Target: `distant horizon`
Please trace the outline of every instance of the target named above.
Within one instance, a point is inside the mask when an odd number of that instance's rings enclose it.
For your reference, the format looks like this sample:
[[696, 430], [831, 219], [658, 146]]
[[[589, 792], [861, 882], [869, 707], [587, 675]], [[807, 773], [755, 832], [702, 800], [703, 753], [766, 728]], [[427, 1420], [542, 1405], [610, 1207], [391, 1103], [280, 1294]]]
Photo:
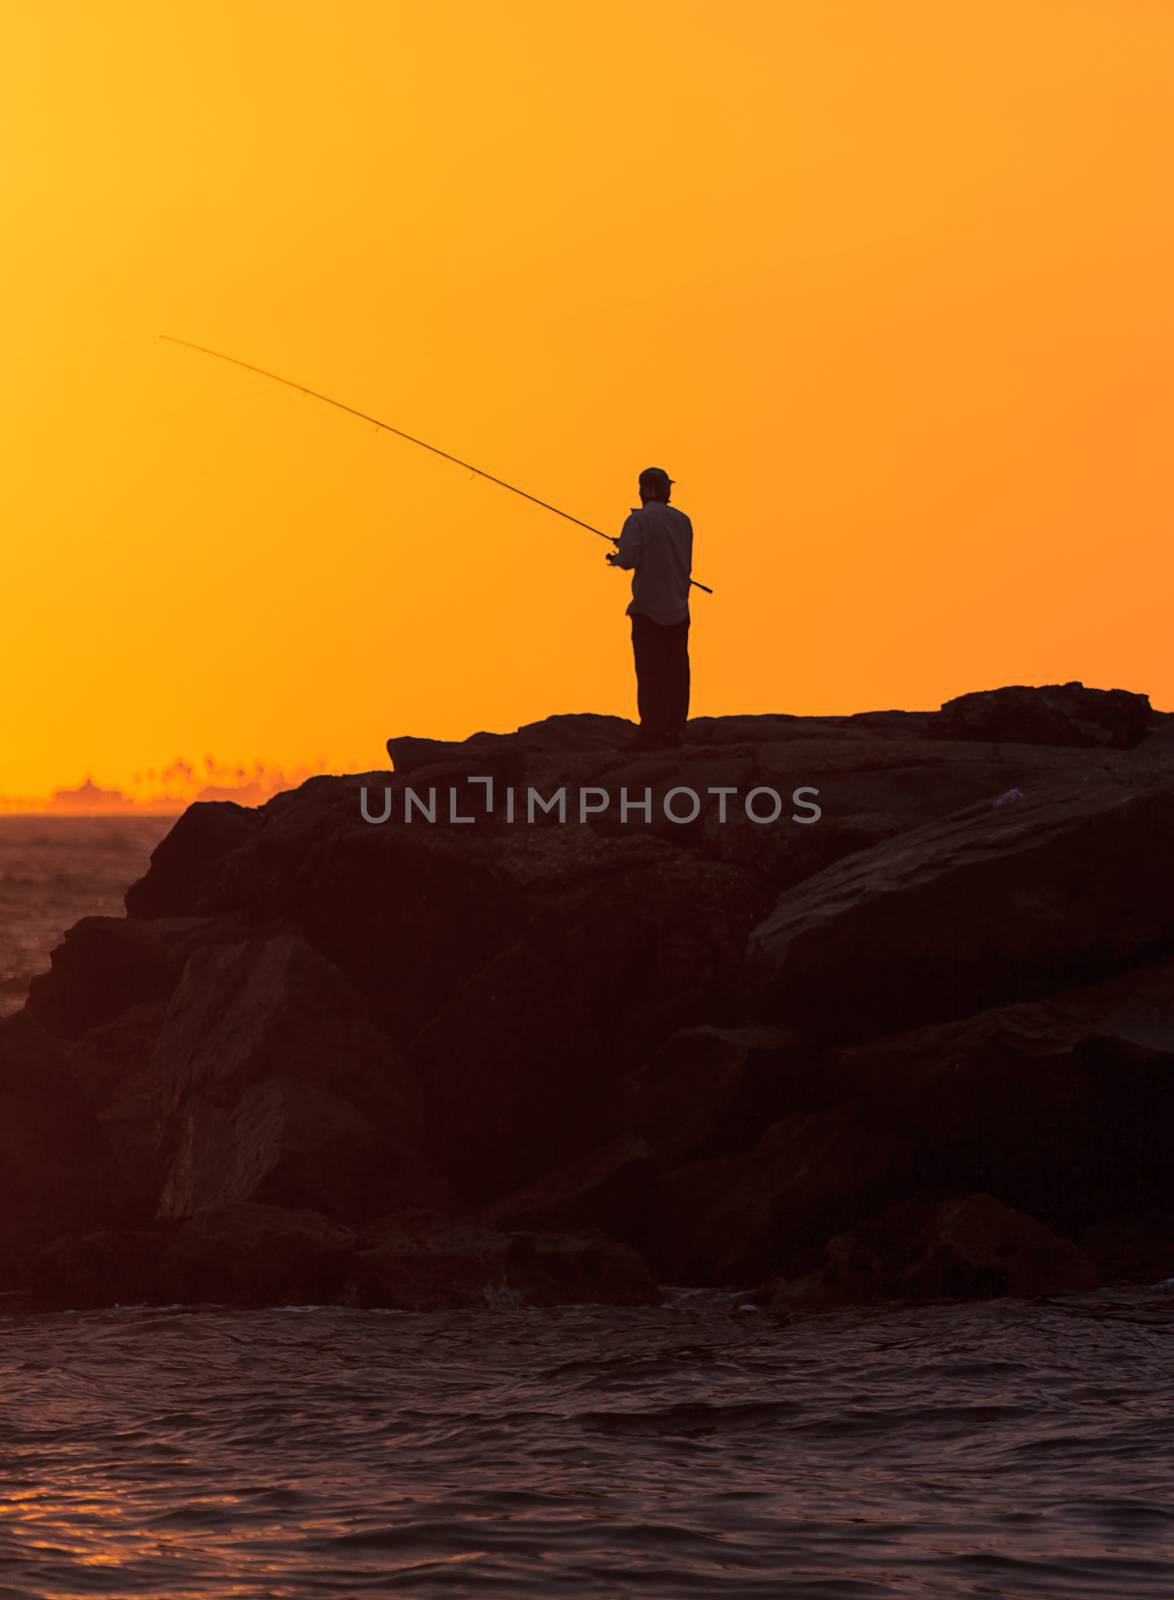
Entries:
[[161, 768], [148, 768], [133, 775], [127, 783], [106, 784], [88, 770], [77, 783], [51, 785], [46, 792], [28, 795], [0, 794], [0, 814], [64, 815], [177, 814], [196, 801], [226, 799], [253, 806], [332, 768], [321, 762], [305, 762], [287, 770], [258, 761], [248, 764], [219, 763], [208, 757], [201, 765], [179, 758]]

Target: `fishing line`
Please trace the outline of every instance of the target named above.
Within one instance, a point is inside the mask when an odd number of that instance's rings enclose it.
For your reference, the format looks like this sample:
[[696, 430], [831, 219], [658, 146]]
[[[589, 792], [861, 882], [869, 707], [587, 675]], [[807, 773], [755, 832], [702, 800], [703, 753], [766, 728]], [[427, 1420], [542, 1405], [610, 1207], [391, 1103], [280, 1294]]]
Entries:
[[[160, 334], [162, 339], [233, 364], [331, 405], [425, 449], [517, 494], [579, 526], [614, 545], [618, 544], [618, 539], [523, 490], [455, 456], [336, 399], [237, 358], [170, 335]], [[710, 594], [714, 591], [696, 580], [690, 580], [691, 584]]]

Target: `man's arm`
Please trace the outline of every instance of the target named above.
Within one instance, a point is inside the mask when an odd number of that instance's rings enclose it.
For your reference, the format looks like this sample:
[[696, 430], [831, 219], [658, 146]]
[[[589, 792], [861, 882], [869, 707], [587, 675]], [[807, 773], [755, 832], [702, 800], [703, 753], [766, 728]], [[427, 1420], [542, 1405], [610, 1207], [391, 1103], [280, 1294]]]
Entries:
[[633, 511], [626, 520], [619, 539], [617, 550], [606, 557], [609, 564], [625, 569], [633, 569], [638, 566], [642, 550], [642, 530], [638, 513]]

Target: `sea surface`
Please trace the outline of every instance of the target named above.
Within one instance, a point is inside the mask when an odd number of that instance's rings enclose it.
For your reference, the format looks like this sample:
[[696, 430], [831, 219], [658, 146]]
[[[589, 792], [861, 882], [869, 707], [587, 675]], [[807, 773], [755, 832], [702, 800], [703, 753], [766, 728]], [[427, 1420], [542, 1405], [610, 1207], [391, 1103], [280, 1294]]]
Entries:
[[[893, 1596], [1068, 1600], [1174, 1596], [1174, 1284], [1043, 1300], [885, 1307], [777, 1319], [749, 1308], [740, 1292], [672, 1290], [660, 1309], [581, 1308], [414, 1314], [304, 1306], [252, 1313], [209, 1306], [30, 1315], [0, 1308], [0, 1600], [76, 1600], [87, 1596], [299, 1600], [372, 1596], [620, 1597], [863, 1600]], [[6, 963], [35, 962], [76, 915], [120, 909], [120, 860], [135, 878], [162, 826], [140, 820], [0, 819]]]
[[172, 815], [80, 817], [15, 814], [0, 816], [0, 1017], [20, 1008], [31, 976], [48, 968], [50, 952], [73, 923], [85, 915], [122, 915], [124, 890], [145, 872], [152, 849], [174, 824]]

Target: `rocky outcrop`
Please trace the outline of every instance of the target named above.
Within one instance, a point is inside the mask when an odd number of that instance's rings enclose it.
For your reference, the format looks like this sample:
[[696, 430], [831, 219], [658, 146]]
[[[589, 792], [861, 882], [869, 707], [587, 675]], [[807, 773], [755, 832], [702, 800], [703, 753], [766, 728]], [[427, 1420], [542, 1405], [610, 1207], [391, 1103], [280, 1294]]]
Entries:
[[409, 1205], [449, 1205], [453, 1191], [421, 1154], [424, 1138], [419, 1084], [390, 1042], [369, 1020], [365, 1003], [333, 966], [295, 935], [280, 934], [193, 954], [164, 1019], [152, 1059], [160, 1096], [161, 1146], [165, 1176], [159, 1201], [160, 1217], [183, 1217], [242, 1201], [315, 1209], [350, 1220]]
[[1072, 683], [1039, 687], [1013, 686], [961, 695], [945, 703], [933, 723], [932, 736], [939, 739], [997, 741], [1047, 745], [1133, 748], [1146, 737], [1155, 721], [1147, 696], [1119, 689], [1103, 690]]
[[1041, 995], [1142, 962], [1170, 947], [1173, 931], [1168, 880], [1157, 864], [1174, 859], [1174, 782], [1167, 775], [1149, 782], [1089, 775], [1082, 781], [1055, 779], [1015, 805], [970, 807], [846, 859], [787, 894], [753, 934], [750, 951], [762, 984], [766, 1013], [778, 1023], [859, 1035], [970, 1014], [997, 1004]]
[[149, 921], [95, 916], [82, 919], [68, 931], [62, 944], [52, 952], [50, 972], [33, 978], [26, 1008], [49, 1032], [65, 1039], [79, 1039], [92, 1029], [119, 1019], [133, 1006], [165, 999], [172, 993], [191, 953], [221, 940], [240, 937], [240, 931], [231, 920], [186, 916]]
[[305, 1300], [412, 1308], [601, 1299], [647, 1304], [652, 1282], [767, 1283], [778, 1308], [877, 1296], [1055, 1292], [1166, 1271], [1174, 1175], [1166, 1156], [1174, 1129], [1174, 738], [1143, 696], [1066, 685], [965, 696], [938, 711], [697, 719], [682, 750], [637, 752], [621, 719], [574, 715], [461, 742], [391, 739], [395, 770], [314, 779], [255, 810], [209, 802], [190, 809], [161, 844], [121, 918], [87, 918], [69, 933], [20, 1014], [0, 1029], [0, 1291], [24, 1287], [46, 1304], [110, 1303], [110, 1298]]
[[821, 1263], [815, 1270], [777, 1281], [767, 1303], [778, 1312], [804, 1305], [828, 1305], [897, 1298], [941, 1299], [1070, 1294], [1094, 1288], [1099, 1278], [1092, 1258], [1071, 1240], [1060, 1237], [1036, 1219], [1010, 1208], [989, 1194], [980, 1191], [920, 1209], [900, 1206], [849, 1233], [836, 1235], [823, 1246]]
[[260, 813], [231, 801], [192, 803], [153, 852], [150, 874], [128, 888], [125, 899], [128, 915], [135, 919], [188, 916], [199, 911], [201, 899], [214, 882], [219, 863], [247, 839], [261, 824]]

